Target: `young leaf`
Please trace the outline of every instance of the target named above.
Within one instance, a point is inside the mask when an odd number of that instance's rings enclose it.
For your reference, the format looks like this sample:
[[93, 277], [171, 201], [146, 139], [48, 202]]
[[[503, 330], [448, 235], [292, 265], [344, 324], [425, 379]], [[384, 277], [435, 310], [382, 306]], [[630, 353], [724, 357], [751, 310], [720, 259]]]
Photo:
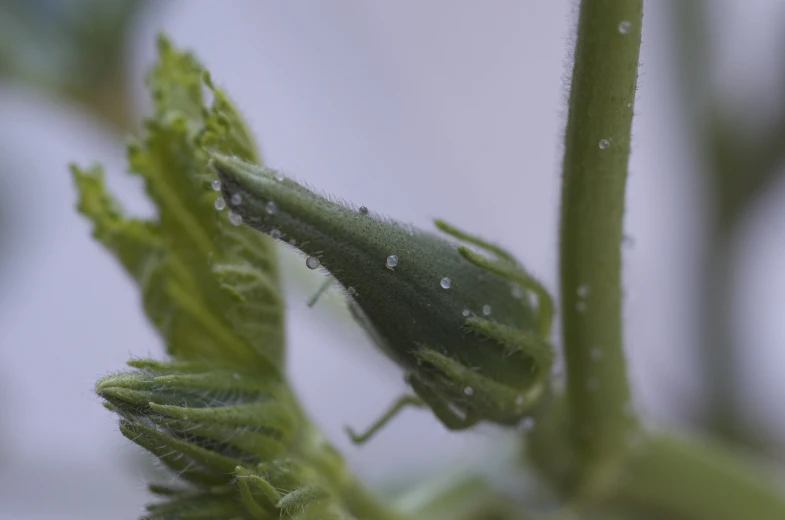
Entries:
[[[94, 235], [112, 251], [141, 287], [145, 310], [166, 341], [168, 352], [179, 359], [201, 359], [232, 360], [244, 366], [255, 366], [261, 372], [277, 375], [283, 362], [283, 311], [273, 241], [249, 230], [234, 226], [215, 206], [216, 195], [209, 187], [214, 178], [207, 166], [208, 156], [203, 147], [206, 143], [214, 149], [234, 152], [250, 162], [259, 160], [253, 141], [239, 115], [223, 93], [208, 82], [205, 86], [203, 69], [192, 55], [174, 50], [164, 38], [159, 39], [159, 60], [147, 79], [155, 102], [155, 113], [145, 121], [143, 133], [128, 144], [129, 169], [144, 179], [147, 192], [158, 207], [158, 218], [146, 221], [125, 217], [118, 203], [106, 192], [100, 168], [72, 169], [80, 195], [79, 210], [94, 222]], [[212, 89], [213, 102], [210, 108], [204, 107], [204, 90]]]

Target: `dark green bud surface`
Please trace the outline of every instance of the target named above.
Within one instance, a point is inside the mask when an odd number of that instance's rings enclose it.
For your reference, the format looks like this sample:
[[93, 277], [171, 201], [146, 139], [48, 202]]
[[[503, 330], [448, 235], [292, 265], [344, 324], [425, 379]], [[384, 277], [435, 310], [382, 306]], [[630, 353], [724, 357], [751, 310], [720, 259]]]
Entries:
[[[216, 154], [210, 159], [220, 178], [222, 194], [232, 212], [228, 218], [273, 236], [307, 254], [306, 266], [323, 268], [341, 284], [353, 313], [387, 355], [407, 371], [407, 382], [449, 428], [464, 428], [481, 419], [503, 424], [517, 424], [542, 392], [552, 359], [546, 336], [550, 321], [550, 303], [546, 293], [504, 252], [442, 224], [442, 230], [488, 249], [494, 257], [484, 256], [428, 232], [326, 199], [274, 170], [258, 167], [239, 158]], [[537, 295], [537, 306], [529, 299], [530, 291]]]

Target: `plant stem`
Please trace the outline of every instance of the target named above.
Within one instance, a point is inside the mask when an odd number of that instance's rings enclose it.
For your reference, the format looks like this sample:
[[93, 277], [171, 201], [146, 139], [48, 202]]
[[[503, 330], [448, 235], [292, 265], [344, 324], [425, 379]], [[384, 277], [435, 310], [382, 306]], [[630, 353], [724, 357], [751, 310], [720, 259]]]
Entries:
[[629, 413], [629, 392], [622, 342], [621, 315], [621, 244], [625, 189], [641, 36], [642, 0], [582, 0], [580, 10], [565, 142], [560, 235], [560, 269], [564, 344], [567, 372], [567, 387], [573, 438], [586, 468], [616, 459], [625, 444], [626, 435], [635, 422]]
[[311, 429], [304, 437], [304, 441], [301, 447], [302, 453], [305, 457], [327, 481], [348, 511], [354, 518], [372, 520], [406, 520], [407, 516], [400, 513], [389, 504], [377, 497], [357, 480], [348, 468], [339, 453], [330, 445], [325, 442], [320, 434], [315, 429]]
[[760, 520], [776, 520], [785, 518], [785, 499], [781, 490], [770, 485], [767, 480], [742, 458], [734, 455], [722, 447], [703, 440], [699, 442], [682, 437], [658, 435], [652, 437], [636, 457], [631, 457], [619, 496], [622, 502], [635, 507], [655, 508], [669, 517], [673, 515], [686, 520], [734, 520], [745, 518]]

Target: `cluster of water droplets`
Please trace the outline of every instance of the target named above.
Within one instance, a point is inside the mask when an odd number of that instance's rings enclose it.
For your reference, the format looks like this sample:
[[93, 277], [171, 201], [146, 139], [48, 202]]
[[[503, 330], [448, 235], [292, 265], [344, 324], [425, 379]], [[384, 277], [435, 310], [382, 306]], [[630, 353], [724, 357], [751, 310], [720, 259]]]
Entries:
[[576, 304], [576, 310], [580, 313], [586, 312], [588, 308], [587, 298], [588, 298], [590, 291], [589, 285], [582, 284], [578, 286], [576, 292], [578, 297], [578, 301]]

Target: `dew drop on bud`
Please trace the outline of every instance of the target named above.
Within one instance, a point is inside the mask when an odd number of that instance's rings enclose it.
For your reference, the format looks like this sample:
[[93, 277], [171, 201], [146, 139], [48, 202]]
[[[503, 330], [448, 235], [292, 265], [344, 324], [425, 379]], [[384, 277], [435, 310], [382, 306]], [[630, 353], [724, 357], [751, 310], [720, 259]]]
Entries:
[[272, 201], [270, 201], [266, 204], [265, 209], [266, 213], [270, 215], [275, 215], [278, 211], [276, 204]]
[[356, 289], [353, 287], [349, 287], [347, 290], [350, 295], [355, 295], [356, 293]]
[[601, 139], [599, 142], [599, 148], [603, 150], [604, 150], [610, 147], [610, 141], [607, 139]]
[[471, 311], [467, 308], [465, 308], [462, 312], [462, 316], [464, 317], [468, 317], [471, 315]]
[[624, 20], [619, 23], [618, 28], [618, 32], [622, 34], [628, 34], [632, 26], [631, 22], [626, 20]]
[[523, 288], [519, 285], [515, 284], [511, 286], [511, 292], [512, 296], [516, 299], [521, 299], [523, 296]]
[[282, 235], [281, 231], [280, 231], [277, 229], [272, 229], [270, 232], [270, 236], [274, 239], [280, 239]]
[[518, 426], [521, 432], [526, 433], [531, 432], [534, 428], [536, 424], [535, 419], [531, 417], [526, 417], [521, 420]]
[[215, 209], [219, 211], [223, 210], [226, 206], [225, 200], [221, 197], [219, 197], [215, 199], [214, 204]]
[[214, 191], [220, 191], [221, 189], [221, 181], [216, 179], [212, 181], [211, 186]]
[[242, 200], [242, 196], [238, 193], [236, 193], [232, 195], [230, 199], [230, 203], [235, 206], [239, 205]]
[[393, 268], [397, 266], [398, 264], [398, 259], [397, 255], [391, 255], [387, 257], [385, 265], [389, 268]]
[[451, 279], [448, 277], [443, 277], [440, 282], [440, 286], [444, 289], [449, 289], [451, 286]]
[[306, 260], [306, 267], [313, 270], [314, 269], [318, 268], [320, 265], [320, 261], [318, 257], [313, 256], [309, 256]]
[[363, 206], [362, 205], [359, 209], [359, 213], [362, 215], [368, 215], [369, 211], [367, 207]]
[[243, 220], [241, 215], [237, 214], [230, 210], [228, 213], [228, 219], [231, 224], [235, 226], [237, 226], [241, 225]]
[[491, 313], [491, 306], [487, 304], [484, 304], [482, 308], [482, 312], [484, 316], [489, 316]]
[[589, 294], [590, 290], [589, 286], [585, 284], [582, 284], [577, 287], [576, 293], [577, 292], [578, 297], [582, 298], [586, 298]]
[[284, 179], [285, 178], [283, 173], [281, 172], [276, 172], [275, 174], [275, 178], [277, 181], [282, 182]]
[[464, 394], [468, 396], [472, 396], [474, 393], [474, 391], [472, 387], [470, 386], [466, 386], [463, 390]]

